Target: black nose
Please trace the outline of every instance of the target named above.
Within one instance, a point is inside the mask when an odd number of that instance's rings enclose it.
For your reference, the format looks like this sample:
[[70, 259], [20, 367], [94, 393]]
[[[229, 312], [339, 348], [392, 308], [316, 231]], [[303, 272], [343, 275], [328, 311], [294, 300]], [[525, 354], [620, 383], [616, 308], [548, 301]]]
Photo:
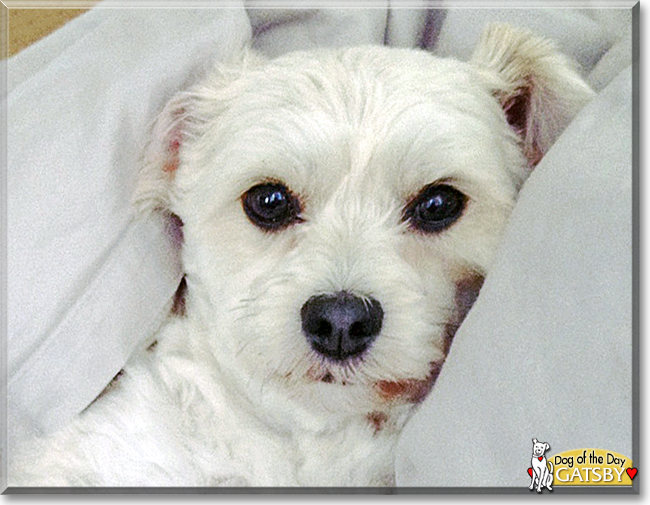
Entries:
[[323, 355], [338, 361], [342, 361], [350, 357], [358, 355], [365, 351], [374, 340], [381, 330], [383, 318], [383, 311], [381, 305], [377, 300], [370, 298], [363, 299], [347, 292], [343, 291], [332, 295], [320, 295], [312, 297], [304, 304], [301, 310], [302, 326], [303, 332], [314, 350]]

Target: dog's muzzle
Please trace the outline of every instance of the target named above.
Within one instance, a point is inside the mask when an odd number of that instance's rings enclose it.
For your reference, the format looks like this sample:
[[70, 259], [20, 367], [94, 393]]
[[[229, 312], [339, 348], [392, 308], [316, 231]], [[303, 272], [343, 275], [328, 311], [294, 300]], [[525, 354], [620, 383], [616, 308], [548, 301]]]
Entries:
[[311, 346], [318, 353], [336, 361], [342, 361], [361, 354], [365, 351], [380, 333], [383, 319], [383, 309], [377, 300], [370, 298], [363, 299], [348, 292], [343, 291], [330, 295], [319, 295], [311, 297], [303, 306], [301, 310], [302, 326], [303, 332]]

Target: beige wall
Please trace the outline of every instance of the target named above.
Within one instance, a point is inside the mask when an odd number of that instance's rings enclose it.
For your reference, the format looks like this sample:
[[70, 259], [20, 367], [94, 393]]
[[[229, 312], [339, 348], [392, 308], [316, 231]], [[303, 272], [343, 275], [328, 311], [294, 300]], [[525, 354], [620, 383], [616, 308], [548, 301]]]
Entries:
[[39, 39], [51, 33], [70, 20], [78, 16], [88, 9], [46, 9], [8, 9], [8, 56], [12, 56]]

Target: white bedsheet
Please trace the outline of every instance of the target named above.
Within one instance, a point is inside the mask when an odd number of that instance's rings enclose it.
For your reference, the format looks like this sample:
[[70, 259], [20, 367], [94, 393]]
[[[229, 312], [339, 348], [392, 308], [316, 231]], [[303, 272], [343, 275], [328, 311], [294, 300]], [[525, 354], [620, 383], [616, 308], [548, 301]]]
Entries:
[[[226, 58], [248, 42], [269, 56], [304, 47], [370, 43], [425, 47], [440, 54], [465, 57], [486, 19], [497, 19], [531, 27], [552, 38], [581, 63], [585, 77], [594, 70], [598, 90], [620, 75], [566, 132], [526, 185], [495, 272], [489, 277], [476, 306], [461, 329], [437, 385], [403, 436], [398, 461], [399, 486], [526, 485], [531, 437], [549, 441], [553, 451], [598, 445], [631, 456], [631, 242], [630, 70], [619, 72], [630, 64], [629, 39], [630, 12], [522, 10], [484, 12], [378, 8], [370, 10], [256, 10], [242, 5], [226, 9], [102, 9], [111, 3], [104, 3], [8, 61], [8, 403], [9, 443], [17, 443], [25, 433], [53, 430], [85, 408], [159, 325], [181, 275], [175, 246], [159, 221], [137, 222], [128, 204], [148, 126], [166, 100], [214, 60]], [[474, 460], [475, 454], [490, 454], [490, 467]]]

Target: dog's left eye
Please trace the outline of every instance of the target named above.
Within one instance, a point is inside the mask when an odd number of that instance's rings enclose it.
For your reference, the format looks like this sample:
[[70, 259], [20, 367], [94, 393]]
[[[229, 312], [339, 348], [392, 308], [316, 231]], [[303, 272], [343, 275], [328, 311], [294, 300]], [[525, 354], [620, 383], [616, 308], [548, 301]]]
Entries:
[[441, 232], [455, 222], [461, 215], [466, 205], [466, 196], [452, 186], [445, 184], [434, 184], [424, 188], [406, 207], [403, 215], [405, 220], [415, 229], [427, 233]]
[[301, 210], [299, 201], [290, 191], [286, 186], [278, 183], [264, 183], [251, 188], [242, 196], [242, 202], [244, 210], [251, 222], [264, 230], [273, 231], [281, 229], [301, 220], [299, 216]]

